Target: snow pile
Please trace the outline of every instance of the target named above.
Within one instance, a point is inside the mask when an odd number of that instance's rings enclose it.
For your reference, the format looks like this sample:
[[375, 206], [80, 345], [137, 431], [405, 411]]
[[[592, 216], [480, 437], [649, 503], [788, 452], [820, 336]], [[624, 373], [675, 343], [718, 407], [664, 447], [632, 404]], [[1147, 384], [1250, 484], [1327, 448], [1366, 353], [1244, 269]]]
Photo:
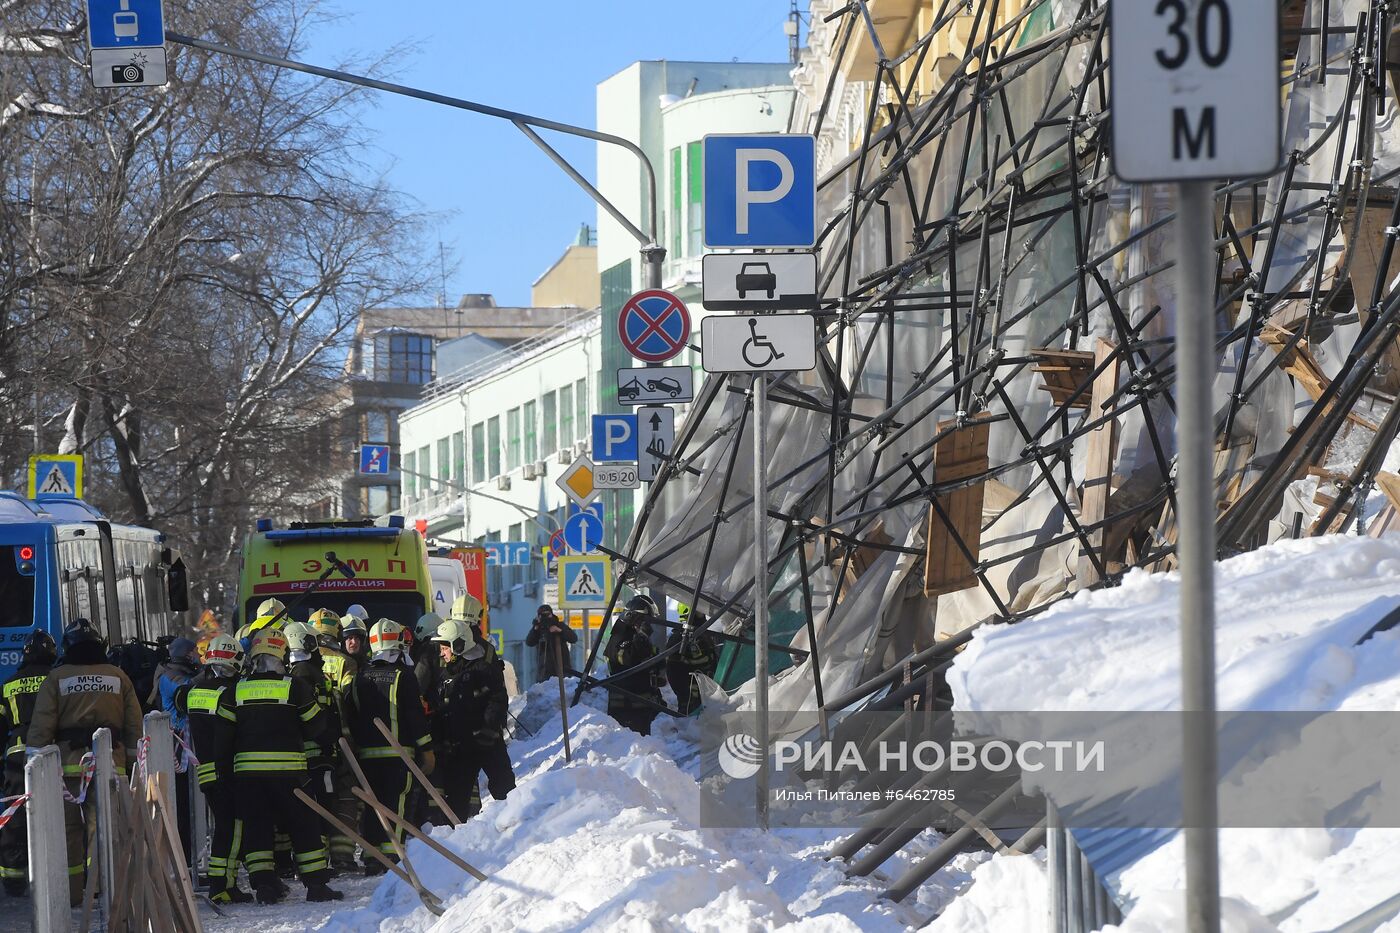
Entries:
[[[1219, 707], [1224, 710], [1345, 710], [1394, 711], [1400, 708], [1400, 629], [1380, 632], [1357, 644], [1381, 619], [1400, 605], [1400, 536], [1377, 538], [1332, 537], [1285, 541], [1217, 564], [1217, 658]], [[948, 673], [957, 709], [965, 711], [1030, 710], [1171, 710], [1180, 709], [1179, 576], [1133, 572], [1116, 588], [1082, 593], [1023, 623], [980, 629]], [[1331, 929], [1400, 891], [1393, 867], [1400, 852], [1400, 831], [1389, 829], [1226, 829], [1221, 832], [1221, 882], [1230, 929], [1245, 932]], [[1180, 928], [1184, 871], [1180, 836], [1124, 871], [1119, 883], [1134, 903], [1120, 933]], [[979, 898], [992, 909], [1014, 901], [1020, 877], [992, 878], [1000, 857], [983, 867], [965, 900]], [[1003, 923], [984, 921], [985, 929], [1043, 929], [1044, 917], [1027, 926], [1015, 915], [1005, 914]], [[1400, 921], [1380, 928], [1400, 933]]]
[[[425, 885], [447, 903], [446, 915], [437, 919], [423, 907], [412, 889], [394, 876], [384, 878], [367, 905], [333, 915], [323, 930], [348, 931], [639, 930], [703, 930], [788, 929], [808, 931], [904, 930], [921, 924], [951, 901], [981, 856], [961, 859], [902, 907], [880, 900], [881, 879], [847, 879], [839, 865], [823, 858], [840, 833], [826, 831], [711, 830], [699, 826], [700, 792], [695, 776], [676, 763], [695, 761], [696, 721], [657, 720], [657, 735], [644, 738], [622, 728], [598, 709], [583, 704], [570, 710], [573, 764], [564, 764], [556, 686], [551, 682], [535, 687], [512, 704], [523, 730], [511, 747], [520, 786], [505, 801], [486, 800], [482, 814], [459, 827], [437, 830], [434, 836], [490, 876], [490, 882], [478, 883], [418, 842], [409, 843], [409, 856]], [[895, 873], [938, 843], [937, 835], [930, 834], [888, 869]]]

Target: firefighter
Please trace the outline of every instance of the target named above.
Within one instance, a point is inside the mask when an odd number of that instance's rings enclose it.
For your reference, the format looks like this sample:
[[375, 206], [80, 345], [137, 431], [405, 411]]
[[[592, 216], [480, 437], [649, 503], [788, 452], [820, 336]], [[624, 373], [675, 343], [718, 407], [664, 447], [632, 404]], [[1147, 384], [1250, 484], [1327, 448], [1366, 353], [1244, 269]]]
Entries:
[[347, 612], [342, 618], [342, 648], [344, 652], [356, 664], [357, 672], [369, 664], [368, 629], [364, 621], [358, 617]]
[[418, 619], [414, 627], [414, 637], [410, 654], [416, 679], [430, 716], [435, 709], [438, 701], [437, 688], [440, 672], [440, 666], [437, 647], [434, 641], [440, 627], [445, 621], [435, 612], [427, 612]]
[[237, 814], [243, 825], [243, 856], [259, 904], [279, 903], [286, 891], [277, 879], [273, 851], [274, 823], [289, 832], [294, 850], [297, 872], [306, 890], [307, 901], [341, 900], [342, 894], [325, 884], [329, 875], [328, 856], [313, 812], [294, 796], [294, 789], [311, 787], [305, 747], [319, 740], [328, 720], [317, 702], [313, 687], [287, 674], [285, 658], [288, 643], [284, 633], [268, 627], [253, 634], [250, 668], [233, 689], [222, 692], [219, 708], [234, 717], [233, 771]]
[[[106, 660], [106, 646], [99, 632], [85, 619], [77, 619], [63, 634], [61, 660], [42, 684], [36, 698], [26, 743], [34, 751], [51, 744], [59, 745], [67, 790], [74, 799], [85, 799], [82, 758], [90, 750], [94, 731], [104, 727], [111, 729], [113, 766], [117, 775], [125, 775], [129, 754], [135, 755], [142, 733], [141, 707], [135, 690], [126, 674]], [[66, 801], [64, 810], [67, 847], [70, 903], [76, 906], [81, 900], [87, 865], [86, 841], [95, 829], [95, 809]]]
[[259, 606], [255, 617], [250, 626], [250, 634], [269, 626], [280, 628], [284, 627], [289, 618], [285, 614], [286, 608], [283, 602], [276, 598], [270, 598], [263, 601]]
[[[332, 698], [336, 725], [328, 746], [331, 769], [331, 803], [327, 808], [350, 827], [356, 825], [360, 817], [360, 803], [351, 792], [354, 782], [353, 774], [336, 741], [342, 733], [340, 713], [344, 692], [353, 680], [358, 668], [356, 661], [347, 654], [342, 646], [341, 617], [331, 609], [321, 609], [311, 613], [308, 623], [316, 633], [323, 677]], [[355, 860], [355, 844], [352, 839], [333, 827], [329, 827], [329, 845], [331, 865], [334, 872], [350, 871], [358, 867]]]
[[[334, 790], [331, 774], [336, 743], [341, 733], [339, 705], [323, 671], [323, 660], [319, 650], [316, 632], [310, 625], [292, 620], [285, 628], [290, 650], [289, 674], [294, 678], [303, 680], [314, 693], [317, 703], [326, 719], [326, 725], [319, 740], [306, 745], [308, 768], [313, 780], [314, 790], [311, 795], [328, 811], [334, 808]], [[321, 828], [323, 837], [329, 843], [330, 827], [323, 824]]]
[[464, 622], [454, 620], [442, 623], [433, 641], [438, 644], [441, 658], [440, 704], [433, 731], [433, 746], [444, 762], [441, 772], [447, 803], [459, 816], [470, 817], [480, 811], [479, 774], [485, 770], [490, 794], [501, 801], [517, 785], [504, 739], [508, 700], [501, 662], [493, 648]]
[[[55, 662], [58, 649], [52, 637], [42, 630], [36, 630], [28, 636], [23, 646], [20, 666], [0, 691], [0, 735], [4, 740], [4, 796], [23, 795], [26, 736], [39, 689]], [[23, 896], [27, 889], [27, 842], [25, 809], [22, 805], [0, 831], [0, 880], [8, 896]]]
[[233, 762], [236, 718], [219, 703], [223, 695], [236, 689], [242, 657], [238, 642], [228, 635], [219, 634], [206, 645], [201, 672], [184, 688], [176, 693], [176, 702], [187, 719], [192, 748], [199, 763], [195, 774], [212, 818], [207, 884], [210, 898], [215, 904], [244, 903], [252, 900], [252, 896], [237, 886], [237, 866], [243, 826], [234, 813]]
[[[369, 639], [372, 661], [359, 671], [344, 700], [345, 730], [350, 736], [367, 779], [370, 793], [388, 808], [405, 818], [414, 776], [374, 724], [377, 718], [384, 723], [402, 747], [417, 756], [424, 772], [432, 773], [434, 763], [430, 734], [416, 678], [404, 662], [404, 627], [390, 619], [380, 619], [371, 630]], [[373, 810], [366, 806], [361, 821], [362, 837], [392, 859], [396, 852]], [[383, 864], [367, 857], [364, 870], [367, 875], [383, 874]], [[402, 830], [392, 827], [402, 842]]]
[[651, 640], [652, 624], [650, 619], [659, 616], [655, 603], [647, 595], [638, 595], [629, 600], [623, 613], [615, 621], [605, 651], [610, 673], [616, 688], [609, 691], [608, 712], [617, 722], [643, 735], [649, 735], [652, 723], [661, 704], [660, 685], [663, 681], [662, 671], [655, 665], [631, 674], [622, 673], [652, 660], [657, 652]]
[[355, 662], [344, 650], [342, 644], [342, 622], [340, 616], [330, 609], [320, 609], [310, 614], [308, 623], [315, 632], [321, 662], [322, 672], [331, 690], [338, 697], [353, 679], [356, 668]]
[[667, 643], [668, 655], [665, 662], [665, 676], [676, 697], [678, 711], [682, 716], [700, 711], [702, 700], [696, 674], [712, 677], [717, 669], [718, 653], [714, 638], [705, 629], [708, 623], [704, 614], [698, 611], [692, 613], [688, 607], [681, 606], [679, 614], [681, 623], [689, 626], [688, 638], [684, 629], [672, 631]]

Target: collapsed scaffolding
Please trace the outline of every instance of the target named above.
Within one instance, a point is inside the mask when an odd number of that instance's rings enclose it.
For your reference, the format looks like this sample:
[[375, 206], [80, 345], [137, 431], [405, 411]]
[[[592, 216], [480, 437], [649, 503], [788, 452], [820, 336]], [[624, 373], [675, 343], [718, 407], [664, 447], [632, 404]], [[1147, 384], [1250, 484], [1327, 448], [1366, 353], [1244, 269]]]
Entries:
[[[770, 612], [793, 621], [791, 644], [770, 645], [795, 660], [770, 686], [772, 710], [899, 709], [907, 701], [947, 709], [941, 673], [978, 625], [1022, 621], [1082, 588], [1113, 586], [1129, 571], [1174, 566], [1174, 369], [1173, 206], [1164, 190], [1123, 184], [1110, 173], [1107, 7], [1089, 0], [944, 0], [919, 38], [891, 58], [864, 0], [855, 0], [813, 24], [812, 43], [829, 68], [824, 94], [792, 128], [819, 137], [847, 94], [841, 68], [860, 48], [875, 60], [859, 145], [819, 180], [819, 361], [815, 372], [772, 377], [767, 391]], [[1400, 295], [1392, 287], [1400, 268], [1400, 138], [1391, 97], [1400, 82], [1400, 48], [1393, 46], [1393, 12], [1380, 0], [1284, 0], [1280, 76], [1284, 107], [1284, 163], [1269, 176], [1231, 180], [1215, 187], [1217, 382], [1215, 479], [1221, 552], [1245, 551], [1280, 537], [1389, 530], [1400, 515], [1400, 478], [1386, 459], [1400, 426]], [[752, 509], [753, 376], [707, 379], [617, 561], [620, 581], [700, 607], [725, 638], [752, 644], [755, 534], [741, 518]], [[609, 683], [589, 676], [599, 648], [592, 646], [583, 687]], [[920, 99], [920, 74], [942, 82]], [[892, 887], [901, 897], [931, 872]], [[903, 837], [872, 832], [861, 845]]]

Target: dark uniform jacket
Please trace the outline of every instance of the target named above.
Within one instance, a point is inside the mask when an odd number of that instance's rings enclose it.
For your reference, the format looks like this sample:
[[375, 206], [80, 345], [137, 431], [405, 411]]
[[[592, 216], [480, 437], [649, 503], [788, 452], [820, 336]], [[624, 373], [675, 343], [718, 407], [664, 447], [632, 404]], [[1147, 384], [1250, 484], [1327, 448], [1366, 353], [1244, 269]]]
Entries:
[[52, 668], [51, 664], [25, 664], [0, 689], [0, 734], [4, 741], [4, 755], [7, 761], [17, 754], [19, 763], [23, 764], [29, 724], [40, 687]]
[[196, 772], [200, 786], [210, 785], [221, 779], [227, 780], [232, 774], [236, 720], [235, 713], [221, 703], [224, 694], [235, 690], [238, 680], [236, 675], [220, 676], [211, 668], [207, 668], [176, 693], [176, 705], [187, 718], [192, 750], [199, 762]]
[[480, 658], [471, 659], [458, 657], [442, 668], [439, 682], [440, 704], [433, 731], [435, 749], [446, 758], [458, 757], [471, 749], [472, 744], [483, 744], [502, 740], [507, 721], [508, 695], [505, 687], [503, 665], [489, 644]]
[[[610, 675], [616, 675], [649, 661], [656, 656], [657, 651], [645, 629], [624, 619], [615, 624], [605, 650], [610, 667]], [[609, 692], [609, 709], [653, 709], [644, 700], [661, 703], [659, 686], [663, 675], [658, 664], [625, 676], [613, 682], [621, 689]]]
[[386, 741], [374, 724], [376, 718], [380, 719], [403, 747], [411, 753], [431, 747], [431, 737], [417, 681], [412, 670], [401, 663], [376, 660], [361, 669], [345, 695], [342, 708], [345, 719], [345, 728], [358, 752], [361, 761], [377, 759], [398, 759], [398, 754]]
[[308, 768], [313, 771], [328, 769], [333, 761], [335, 745], [341, 733], [340, 716], [338, 702], [324, 673], [322, 656], [314, 652], [309, 659], [292, 663], [289, 668], [290, 677], [305, 683], [314, 695], [325, 720], [320, 739], [315, 749], [308, 748]]
[[317, 753], [327, 721], [314, 692], [303, 680], [272, 671], [247, 674], [232, 689], [223, 691], [219, 707], [232, 713], [236, 727], [233, 734], [234, 748], [232, 759], [234, 773], [281, 773], [297, 779], [304, 778], [308, 765], [308, 752]]
[[687, 713], [700, 707], [701, 697], [698, 685], [693, 674], [704, 674], [713, 678], [718, 663], [718, 652], [713, 637], [704, 631], [693, 631], [688, 645], [682, 645], [682, 631], [672, 631], [667, 643], [667, 648], [677, 648], [665, 660], [666, 677], [676, 695], [680, 713]]

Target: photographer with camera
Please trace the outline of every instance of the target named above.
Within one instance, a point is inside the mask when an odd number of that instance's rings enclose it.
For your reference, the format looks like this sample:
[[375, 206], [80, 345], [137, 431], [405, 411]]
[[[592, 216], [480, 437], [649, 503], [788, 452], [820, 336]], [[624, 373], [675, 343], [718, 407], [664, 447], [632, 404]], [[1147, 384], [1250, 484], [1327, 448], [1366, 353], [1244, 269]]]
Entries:
[[564, 646], [577, 643], [577, 634], [559, 619], [549, 605], [540, 605], [525, 640], [526, 646], [537, 648], [536, 683], [566, 674], [560, 666], [570, 649]]

